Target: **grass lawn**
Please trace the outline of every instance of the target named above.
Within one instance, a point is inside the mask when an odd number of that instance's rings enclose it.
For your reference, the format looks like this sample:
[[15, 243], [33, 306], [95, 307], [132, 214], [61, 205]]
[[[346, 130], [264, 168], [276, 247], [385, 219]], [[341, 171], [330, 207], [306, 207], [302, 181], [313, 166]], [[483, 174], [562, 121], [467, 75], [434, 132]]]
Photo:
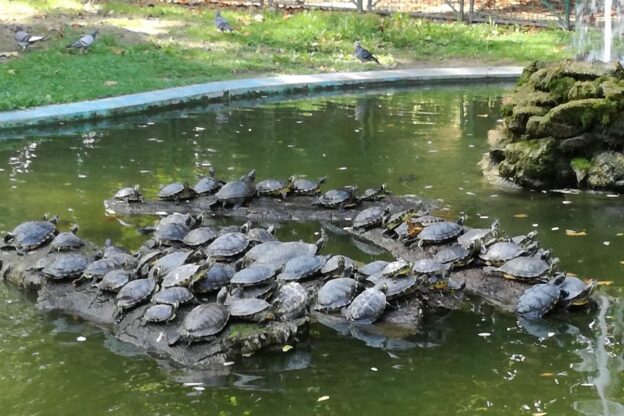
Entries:
[[[0, 64], [0, 111], [57, 103], [96, 98], [217, 80], [275, 74], [386, 69], [430, 66], [475, 66], [481, 64], [524, 64], [537, 59], [558, 59], [567, 57], [570, 34], [557, 29], [543, 30], [485, 24], [436, 23], [399, 14], [388, 17], [356, 13], [313, 11], [288, 12], [251, 9], [227, 10], [221, 12], [237, 30], [233, 34], [219, 33], [213, 26], [214, 8], [167, 5], [149, 7], [112, 0], [97, 2], [95, 8], [83, 10], [82, 2], [71, 0], [0, 0], [0, 52], [19, 49], [12, 40], [11, 25], [24, 24], [34, 34], [46, 34], [48, 39]], [[100, 29], [100, 36], [87, 54], [70, 53], [64, 46], [95, 29]], [[372, 63], [362, 64], [353, 57], [353, 42], [358, 39], [380, 59], [381, 67]]]

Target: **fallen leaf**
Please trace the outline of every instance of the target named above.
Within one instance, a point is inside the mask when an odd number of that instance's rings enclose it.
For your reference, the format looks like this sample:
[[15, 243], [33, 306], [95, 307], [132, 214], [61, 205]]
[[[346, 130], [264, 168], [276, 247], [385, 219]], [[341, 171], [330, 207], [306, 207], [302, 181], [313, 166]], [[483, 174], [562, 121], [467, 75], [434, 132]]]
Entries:
[[16, 71], [12, 69], [8, 69], [10, 70], [7, 70], [7, 74], [8, 73], [12, 75], [15, 75], [16, 73]]
[[293, 350], [293, 346], [289, 345], [285, 345], [282, 347], [282, 351], [285, 352], [287, 352], [291, 350], [292, 348]]
[[539, 375], [542, 377], [553, 377], [555, 374], [551, 372], [546, 372]]
[[532, 413], [532, 416], [543, 416], [547, 415], [547, 412], [535, 412], [537, 413]]
[[571, 229], [566, 229], [566, 235], [569, 236], [587, 236], [587, 232], [584, 230], [580, 231], [570, 230]]
[[600, 286], [609, 286], [613, 284], [615, 282], [611, 281], [598, 281], [596, 284]]
[[621, 263], [620, 264], [624, 265], [624, 260], [619, 262]]
[[516, 214], [515, 213], [514, 218], [527, 218], [528, 216], [528, 214], [522, 213], [518, 213], [520, 214]]
[[107, 86], [113, 86], [118, 84], [118, 82], [113, 80], [108, 80], [103, 83]]
[[317, 399], [317, 402], [320, 402], [328, 400], [331, 397], [326, 395], [327, 396], [322, 396]]

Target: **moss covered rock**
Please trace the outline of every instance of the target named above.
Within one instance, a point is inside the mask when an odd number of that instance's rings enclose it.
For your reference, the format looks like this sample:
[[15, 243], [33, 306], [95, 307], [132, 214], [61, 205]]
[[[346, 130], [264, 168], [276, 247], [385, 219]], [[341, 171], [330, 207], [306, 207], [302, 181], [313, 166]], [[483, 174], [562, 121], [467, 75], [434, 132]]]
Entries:
[[541, 189], [549, 187], [552, 183], [556, 173], [555, 168], [557, 160], [557, 141], [552, 138], [543, 138], [545, 139], [531, 140], [518, 142], [507, 145], [505, 149], [505, 160], [500, 163], [499, 168], [499, 172], [501, 176], [511, 179], [522, 186], [527, 186], [533, 188]]
[[602, 88], [593, 82], [585, 81], [576, 81], [568, 91], [568, 100], [576, 100], [590, 98], [603, 98]]
[[505, 124], [508, 130], [515, 136], [521, 135], [526, 132], [526, 125], [529, 118], [533, 116], [543, 116], [548, 111], [547, 108], [533, 105], [521, 106], [517, 105], [512, 109], [512, 114], [505, 118]]
[[591, 163], [587, 170], [587, 185], [594, 189], [607, 189], [622, 190], [624, 187], [624, 154], [619, 152], [607, 151], [599, 154], [592, 158]]

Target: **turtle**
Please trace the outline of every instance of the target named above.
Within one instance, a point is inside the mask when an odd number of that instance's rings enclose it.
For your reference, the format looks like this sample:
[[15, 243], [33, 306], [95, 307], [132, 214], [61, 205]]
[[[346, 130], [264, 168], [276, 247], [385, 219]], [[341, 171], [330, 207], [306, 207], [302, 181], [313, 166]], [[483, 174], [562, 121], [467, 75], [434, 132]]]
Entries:
[[412, 269], [415, 275], [420, 282], [424, 283], [427, 288], [437, 290], [446, 289], [448, 286], [448, 281], [446, 280], [446, 276], [449, 266], [449, 265], [440, 262], [433, 259], [421, 259], [414, 262]]
[[79, 228], [77, 224], [73, 224], [69, 231], [60, 233], [54, 237], [50, 245], [50, 251], [69, 251], [76, 250], [84, 246], [84, 243], [76, 234]]
[[407, 223], [414, 215], [415, 213], [414, 209], [410, 208], [408, 209], [392, 213], [385, 219], [384, 228], [383, 234], [396, 237], [395, 229], [400, 226]]
[[159, 199], [164, 200], [177, 202], [194, 198], [196, 196], [196, 192], [185, 183], [177, 182], [162, 186], [158, 194]]
[[315, 205], [319, 205], [326, 208], [334, 209], [338, 208], [340, 209], [353, 208], [359, 203], [355, 196], [357, 188], [356, 186], [346, 186], [339, 189], [333, 189], [326, 192], [317, 198], [318, 199], [311, 204]]
[[180, 286], [190, 288], [193, 284], [201, 279], [211, 264], [194, 264], [184, 264], [172, 270], [163, 277], [162, 284], [163, 289], [176, 286]]
[[320, 193], [320, 188], [321, 184], [325, 183], [328, 177], [319, 177], [316, 181], [304, 178], [298, 178], [294, 179], [292, 186], [292, 190], [295, 195], [300, 195], [315, 196]]
[[205, 253], [209, 258], [217, 260], [232, 258], [242, 254], [249, 247], [249, 240], [246, 235], [240, 232], [232, 232], [221, 235], [206, 247]]
[[117, 294], [114, 301], [113, 315], [119, 322], [123, 317], [123, 313], [127, 310], [132, 308], [140, 304], [148, 299], [157, 286], [155, 280], [150, 278], [143, 278], [130, 281], [124, 286], [120, 290]]
[[319, 290], [317, 294], [317, 301], [315, 307], [316, 310], [326, 312], [334, 312], [339, 310], [344, 307], [348, 306], [358, 293], [362, 285], [357, 280], [345, 277], [341, 277], [327, 281]]
[[506, 262], [517, 257], [527, 254], [527, 250], [518, 244], [511, 241], [500, 241], [491, 245], [487, 250], [488, 251], [478, 256], [489, 265], [496, 266], [500, 266]]
[[[290, 242], [283, 242], [273, 245], [266, 251], [257, 255], [256, 256], [256, 263], [271, 264], [278, 266], [282, 266], [292, 259], [299, 256], [306, 255], [314, 255], [324, 244], [327, 238], [324, 230], [321, 228], [321, 236], [317, 242], [313, 244], [309, 243], [292, 241]], [[264, 243], [257, 247], [259, 247], [268, 243]]]
[[269, 241], [273, 241], [277, 240], [275, 233], [275, 226], [271, 225], [267, 229], [261, 228], [248, 228], [252, 225], [247, 222], [245, 229], [241, 230], [241, 232], [245, 233], [250, 242], [256, 244], [265, 242]]
[[114, 259], [107, 258], [103, 258], [92, 262], [85, 268], [79, 280], [87, 279], [94, 280], [101, 280], [105, 274], [111, 271], [119, 269], [123, 266]]
[[222, 188], [217, 191], [215, 195], [217, 199], [222, 205], [224, 208], [230, 206], [239, 207], [248, 200], [253, 198], [256, 192], [254, 186], [255, 174], [255, 170], [253, 170], [236, 181], [227, 182]]
[[534, 256], [520, 256], [506, 262], [501, 266], [497, 270], [503, 274], [503, 277], [514, 280], [524, 281], [528, 283], [536, 283], [548, 280], [548, 277], [553, 275], [557, 267], [559, 262], [558, 258], [553, 259], [550, 264], [541, 258]]
[[374, 206], [363, 210], [356, 215], [352, 222], [353, 228], [356, 229], [365, 229], [380, 226], [383, 228], [386, 216], [390, 213], [390, 206], [382, 207], [378, 206]]
[[211, 165], [208, 170], [209, 170], [210, 176], [202, 177], [192, 188], [194, 192], [198, 195], [210, 195], [216, 192], [223, 186], [224, 182], [216, 177], [214, 168]]
[[59, 220], [57, 215], [48, 221], [45, 215], [43, 221], [28, 221], [20, 224], [4, 236], [4, 242], [9, 244], [4, 248], [15, 248], [19, 254], [34, 250], [46, 244], [52, 240], [57, 233], [56, 224]]
[[168, 323], [174, 320], [176, 316], [175, 312], [176, 308], [169, 304], [156, 304], [148, 307], [144, 312], [142, 317], [144, 323]]
[[88, 258], [81, 254], [69, 253], [65, 254], [55, 255], [42, 269], [43, 274], [52, 280], [56, 280], [79, 277], [87, 267], [89, 263]]
[[356, 269], [356, 264], [354, 260], [348, 257], [341, 255], [334, 255], [328, 259], [319, 272], [326, 278], [336, 277], [341, 276], [346, 266], [352, 269]]
[[515, 311], [517, 314], [526, 319], [538, 319], [542, 317], [546, 314], [556, 305], [562, 295], [561, 286], [565, 279], [565, 274], [560, 274], [555, 278], [546, 283], [537, 284], [525, 290], [518, 300]]
[[201, 277], [201, 278], [194, 283], [192, 287], [192, 292], [201, 294], [213, 292], [218, 290], [222, 287], [228, 285], [235, 272], [234, 267], [220, 263], [214, 263]]
[[422, 247], [427, 244], [439, 244], [453, 239], [459, 236], [463, 231], [463, 223], [466, 217], [462, 216], [456, 223], [447, 221], [437, 222], [431, 224], [425, 227], [418, 235], [418, 246]]
[[258, 182], [255, 186], [257, 196], [261, 197], [265, 196], [286, 198], [293, 188], [293, 184], [295, 180], [294, 176], [290, 176], [287, 180], [273, 179], [269, 179]]
[[230, 284], [245, 286], [253, 286], [263, 284], [270, 280], [276, 275], [278, 268], [268, 264], [254, 264], [235, 273], [230, 280]]
[[[241, 320], [255, 322], [262, 322], [273, 318], [271, 310], [271, 304], [265, 300], [256, 298], [242, 298], [242, 288], [238, 287], [234, 287], [231, 292], [226, 305], [231, 317]], [[217, 303], [223, 304], [227, 296], [228, 292], [226, 287], [223, 287], [217, 295]]]
[[369, 188], [364, 191], [361, 195], [356, 198], [360, 201], [376, 201], [386, 197], [388, 193], [386, 189], [386, 184], [382, 184], [382, 185], [376, 188]]
[[490, 227], [491, 228], [479, 229], [472, 229], [465, 231], [462, 235], [458, 237], [457, 242], [463, 246], [467, 247], [470, 243], [477, 239], [482, 240], [482, 244], [484, 248], [486, 248], [493, 244], [501, 233], [499, 220], [494, 220]]
[[194, 228], [202, 222], [203, 218], [202, 214], [198, 215], [194, 215], [186, 213], [185, 214], [174, 212], [159, 219], [154, 227], [156, 230], [167, 225], [172, 223], [181, 224], [185, 226], [190, 229]]
[[275, 281], [268, 281], [270, 282], [261, 285], [249, 286], [241, 287], [242, 290], [241, 295], [244, 298], [255, 298], [268, 299], [272, 294], [277, 286]]
[[260, 257], [264, 256], [268, 253], [272, 252], [275, 247], [285, 243], [278, 241], [266, 241], [268, 242], [261, 243], [253, 247], [246, 252], [240, 264], [241, 266], [245, 266], [254, 262]]
[[463, 267], [469, 265], [479, 253], [481, 248], [481, 240], [476, 240], [467, 248], [466, 248], [458, 244], [454, 244], [450, 246], [441, 249], [434, 255], [433, 259], [441, 263], [447, 264], [452, 267]]
[[366, 278], [367, 277], [374, 274], [381, 273], [389, 263], [386, 261], [381, 260], [377, 260], [369, 263], [357, 269], [358, 274]]
[[515, 236], [511, 238], [511, 242], [512, 242], [518, 245], [523, 246], [527, 245], [534, 241], [535, 241], [535, 238], [538, 234], [538, 230], [534, 230], [525, 235], [521, 235]]
[[161, 278], [168, 274], [169, 272], [186, 263], [190, 256], [191, 256], [192, 252], [183, 250], [177, 250], [166, 254], [155, 261], [153, 265], [149, 271], [148, 276], [154, 278]]
[[185, 225], [181, 223], [172, 222], [174, 223], [168, 223], [158, 228], [154, 234], [154, 239], [158, 245], [172, 245], [176, 243], [181, 243], [191, 230]]
[[420, 283], [418, 279], [412, 275], [403, 276], [396, 278], [385, 277], [380, 273], [369, 276], [365, 281], [377, 286], [384, 284], [386, 288], [385, 294], [388, 301], [407, 296], [419, 288]]
[[215, 240], [218, 236], [217, 231], [212, 228], [208, 227], [200, 227], [190, 231], [186, 234], [182, 240], [184, 244], [192, 248], [200, 247], [208, 244]]
[[278, 290], [273, 304], [276, 316], [281, 320], [288, 321], [299, 318], [305, 315], [309, 299], [307, 292], [299, 282], [290, 282], [281, 286]]
[[388, 263], [384, 268], [381, 273], [384, 277], [394, 277], [406, 275], [410, 273], [412, 268], [411, 264], [402, 259], [399, 259], [395, 261]]
[[137, 260], [137, 264], [135, 270], [136, 274], [141, 277], [145, 277], [148, 275], [149, 271], [158, 260], [167, 254], [168, 254], [168, 250], [163, 250], [158, 249], [154, 250], [150, 250], [141, 255]]
[[379, 319], [383, 313], [387, 302], [385, 293], [387, 290], [387, 285], [383, 283], [370, 288], [366, 289], [354, 298], [353, 300], [346, 310], [345, 314], [346, 320], [361, 323], [373, 323]]
[[105, 291], [114, 293], [118, 293], [131, 279], [132, 276], [130, 272], [120, 269], [116, 269], [110, 271], [103, 275], [102, 279], [97, 285], [98, 290], [101, 292]]
[[326, 258], [323, 256], [309, 254], [305, 254], [293, 258], [286, 262], [281, 272], [277, 277], [278, 280], [285, 281], [294, 281], [301, 280], [315, 276], [326, 263]]
[[117, 200], [123, 201], [127, 203], [132, 203], [137, 202], [141, 203], [145, 201], [140, 188], [138, 184], [133, 187], [125, 187], [120, 189], [114, 194], [113, 198]]
[[217, 303], [209, 303], [199, 305], [192, 309], [185, 317], [178, 331], [181, 339], [186, 341], [188, 344], [209, 339], [216, 335], [224, 329], [229, 319], [230, 315], [226, 307]]
[[168, 304], [172, 306], [176, 309], [181, 305], [191, 302], [195, 301], [195, 297], [191, 291], [185, 287], [174, 286], [172, 287], [164, 288], [154, 294], [152, 298], [152, 303], [163, 304]]
[[580, 307], [588, 305], [590, 300], [589, 298], [596, 286], [596, 282], [592, 280], [587, 284], [580, 279], [574, 276], [562, 273], [566, 278], [560, 286], [561, 294], [559, 301], [560, 304], [565, 307]]

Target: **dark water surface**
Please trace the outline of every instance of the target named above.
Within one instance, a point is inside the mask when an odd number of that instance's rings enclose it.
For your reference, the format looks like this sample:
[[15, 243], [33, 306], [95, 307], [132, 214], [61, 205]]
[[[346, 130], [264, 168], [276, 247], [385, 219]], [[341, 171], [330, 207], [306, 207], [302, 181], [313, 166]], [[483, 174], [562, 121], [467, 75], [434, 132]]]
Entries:
[[[160, 184], [176, 180], [192, 182], [212, 163], [222, 177], [237, 177], [255, 167], [260, 179], [298, 174], [330, 177], [327, 187], [357, 183], [361, 188], [386, 183], [395, 194], [411, 193], [443, 200], [450, 218], [466, 212], [471, 226], [486, 226], [496, 217], [509, 233], [527, 232], [535, 227], [544, 246], [553, 248], [568, 271], [614, 283], [598, 289], [595, 311], [553, 316], [544, 327], [522, 329], [512, 316], [489, 313], [452, 312], [429, 317], [423, 334], [401, 341], [368, 336], [361, 340], [339, 334], [319, 324], [312, 325], [310, 339], [287, 352], [273, 352], [245, 358], [216, 373], [192, 373], [169, 369], [90, 326], [70, 318], [38, 313], [27, 296], [3, 284], [0, 292], [0, 415], [205, 414], [211, 415], [336, 414], [378, 415], [384, 413], [429, 415], [452, 414], [557, 414], [609, 415], [624, 414], [624, 392], [621, 381], [624, 306], [619, 300], [624, 279], [624, 206], [620, 197], [501, 191], [486, 183], [475, 166], [487, 147], [487, 132], [497, 124], [501, 94], [510, 86], [480, 84], [338, 95], [178, 112], [174, 117], [145, 117], [139, 122], [121, 122], [118, 126], [0, 141], [0, 230], [8, 230], [21, 221], [41, 216], [45, 212], [61, 214], [63, 229], [78, 221], [81, 236], [101, 243], [107, 238], [134, 248], [143, 240], [132, 228], [104, 215], [102, 201], [123, 186], [140, 183], [151, 198]], [[327, 252], [343, 252], [366, 262], [376, 257], [359, 250], [347, 237], [333, 234]], [[313, 240], [317, 225], [282, 226], [278, 232], [283, 239]], [[587, 232], [587, 236], [566, 237], [566, 229]], [[148, 223], [148, 219], [125, 219], [129, 224]]]

